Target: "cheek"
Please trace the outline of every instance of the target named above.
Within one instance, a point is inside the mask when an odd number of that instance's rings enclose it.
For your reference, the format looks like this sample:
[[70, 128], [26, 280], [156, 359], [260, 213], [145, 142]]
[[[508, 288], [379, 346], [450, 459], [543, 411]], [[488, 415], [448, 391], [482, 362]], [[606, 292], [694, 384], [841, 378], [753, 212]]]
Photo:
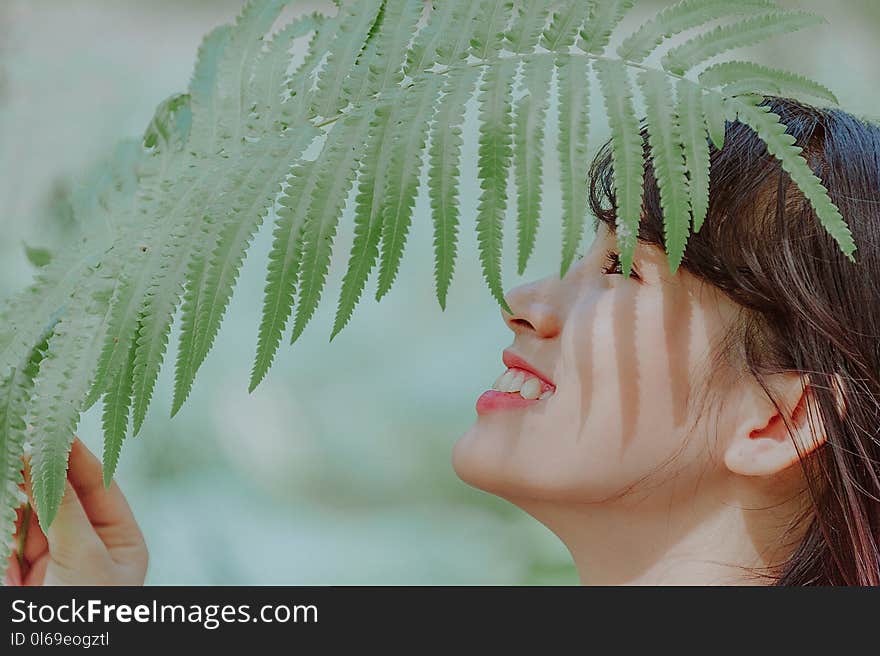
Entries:
[[711, 327], [699, 305], [683, 294], [644, 291], [629, 287], [592, 292], [572, 307], [559, 340], [557, 365], [552, 373], [558, 390], [542, 410], [482, 418], [456, 446], [453, 460], [458, 474], [471, 484], [504, 496], [563, 501], [598, 501], [617, 495], [669, 464], [678, 471], [694, 464], [702, 466], [705, 444], [687, 433], [694, 419], [691, 398], [709, 343]]

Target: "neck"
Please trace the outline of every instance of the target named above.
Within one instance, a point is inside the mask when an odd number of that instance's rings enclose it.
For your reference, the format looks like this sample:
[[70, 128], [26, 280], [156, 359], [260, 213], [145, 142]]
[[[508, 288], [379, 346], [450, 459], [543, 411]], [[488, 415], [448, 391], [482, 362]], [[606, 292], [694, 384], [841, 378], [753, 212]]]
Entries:
[[790, 555], [796, 544], [795, 531], [786, 530], [794, 511], [791, 502], [768, 501], [765, 491], [734, 489], [732, 494], [691, 494], [678, 498], [653, 491], [640, 500], [627, 499], [604, 503], [576, 504], [517, 499], [512, 501], [541, 521], [562, 540], [573, 557], [582, 585], [766, 585], [772, 580], [762, 576]]

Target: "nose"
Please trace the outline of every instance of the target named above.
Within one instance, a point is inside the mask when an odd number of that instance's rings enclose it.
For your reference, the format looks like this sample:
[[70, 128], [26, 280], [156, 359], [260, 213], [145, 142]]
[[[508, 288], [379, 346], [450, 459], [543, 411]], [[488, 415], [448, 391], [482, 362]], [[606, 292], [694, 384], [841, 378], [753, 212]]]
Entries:
[[502, 318], [508, 326], [515, 334], [532, 335], [536, 337], [548, 339], [557, 336], [561, 330], [562, 324], [562, 319], [553, 295], [549, 287], [552, 283], [549, 278], [518, 286], [513, 289], [504, 297], [513, 313], [509, 313], [502, 309]]

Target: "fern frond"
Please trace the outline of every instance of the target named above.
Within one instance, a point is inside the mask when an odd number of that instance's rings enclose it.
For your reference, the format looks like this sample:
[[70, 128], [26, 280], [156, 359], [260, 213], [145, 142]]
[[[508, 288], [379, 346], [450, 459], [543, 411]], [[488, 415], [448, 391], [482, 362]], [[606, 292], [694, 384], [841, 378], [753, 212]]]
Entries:
[[706, 87], [722, 87], [723, 94], [731, 96], [745, 92], [794, 97], [811, 96], [836, 104], [838, 100], [833, 92], [823, 85], [807, 78], [784, 70], [775, 69], [751, 62], [739, 61], [729, 61], [712, 65], [700, 73], [699, 78], [700, 84]]
[[675, 273], [680, 265], [686, 246], [690, 225], [688, 190], [683, 151], [678, 119], [674, 113], [673, 90], [668, 77], [661, 72], [653, 70], [641, 71], [638, 78], [647, 109], [648, 138], [651, 151], [653, 168], [659, 189], [664, 228], [664, 239], [671, 272]]
[[580, 33], [580, 38], [577, 43], [578, 47], [585, 52], [596, 54], [601, 54], [606, 47], [612, 33], [627, 12], [633, 7], [635, 0], [591, 0], [591, 13]]
[[438, 46], [454, 32], [452, 28], [456, 19], [456, 12], [460, 10], [461, 0], [436, 0], [431, 3], [431, 7], [426, 24], [416, 35], [408, 50], [405, 65], [405, 76], [413, 77], [421, 72], [431, 68], [435, 62]]
[[727, 100], [736, 109], [738, 120], [749, 126], [765, 144], [769, 153], [779, 160], [781, 165], [811, 204], [823, 226], [838, 244], [843, 252], [851, 262], [855, 263], [854, 253], [856, 248], [852, 235], [837, 206], [833, 203], [819, 177], [815, 175], [801, 153], [802, 149], [794, 144], [796, 140], [793, 136], [787, 133], [787, 127], [780, 121], [781, 117], [771, 111], [769, 106], [756, 104], [761, 98], [756, 96], [744, 97], [740, 96]]
[[118, 462], [122, 444], [128, 431], [130, 414], [133, 382], [133, 373], [136, 348], [136, 343], [132, 340], [128, 359], [123, 367], [115, 377], [110, 387], [104, 397], [104, 408], [102, 416], [102, 424], [104, 436], [103, 455], [103, 478], [105, 487], [109, 487]]
[[709, 200], [709, 182], [710, 156], [708, 140], [702, 106], [702, 92], [699, 86], [688, 80], [680, 79], [677, 85], [677, 105], [676, 114], [679, 120], [680, 132], [689, 179], [688, 184], [693, 223], [693, 232], [698, 232], [707, 215]]
[[218, 63], [218, 75], [224, 82], [218, 88], [218, 102], [221, 111], [217, 114], [219, 136], [224, 145], [225, 150], [235, 152], [241, 149], [243, 142], [242, 135], [250, 110], [247, 101], [253, 73], [253, 67], [259, 56], [263, 45], [263, 37], [272, 26], [289, 0], [248, 0], [231, 28], [229, 46], [222, 51]]
[[357, 165], [363, 154], [369, 127], [370, 113], [364, 110], [358, 110], [342, 118], [331, 131], [321, 156], [319, 181], [310, 199], [303, 230], [302, 258], [300, 265], [300, 289], [299, 300], [290, 341], [294, 342], [300, 335], [313, 314], [320, 299], [329, 266], [333, 243], [339, 218], [354, 178]]
[[755, 44], [772, 37], [796, 31], [825, 22], [823, 17], [809, 12], [801, 11], [786, 11], [788, 12], [766, 13], [752, 17], [727, 25], [720, 26], [701, 34], [670, 50], [662, 59], [662, 65], [664, 69], [675, 74], [682, 75], [711, 58], [729, 50]]
[[[284, 129], [278, 123], [282, 117], [284, 84], [291, 57], [290, 52], [296, 41], [322, 27], [325, 18], [320, 14], [316, 12], [292, 20], [283, 29], [273, 36], [266, 50], [261, 55], [259, 61], [254, 64], [255, 73], [252, 80], [245, 106], [252, 107], [256, 123], [252, 128], [250, 136], [256, 137], [274, 130]], [[290, 89], [285, 92], [289, 97]]]
[[73, 295], [71, 308], [56, 324], [34, 385], [31, 413], [33, 426], [32, 439], [34, 447], [31, 462], [34, 500], [41, 527], [46, 531], [54, 518], [64, 493], [68, 455], [91, 382], [93, 366], [104, 342], [109, 316], [110, 299], [113, 281], [94, 274], [87, 284], [81, 284]]
[[553, 13], [549, 26], [543, 32], [541, 38], [541, 45], [550, 52], [562, 52], [567, 50], [577, 39], [580, 28], [587, 19], [593, 3], [580, 0], [569, 0], [563, 4], [562, 8]]
[[725, 98], [721, 94], [709, 91], [703, 94], [702, 98], [703, 110], [708, 133], [713, 143], [719, 151], [723, 148], [725, 137], [727, 116], [726, 115]]
[[618, 57], [634, 62], [641, 62], [653, 52], [664, 40], [690, 29], [700, 26], [710, 21], [733, 15], [764, 12], [779, 8], [773, 0], [738, 0], [734, 2], [727, 0], [682, 0], [663, 9], [653, 18], [647, 21], [633, 33], [626, 37], [617, 50]]
[[419, 185], [419, 179], [423, 161], [423, 154], [428, 126], [433, 116], [435, 104], [443, 81], [442, 76], [430, 76], [419, 81], [402, 102], [401, 113], [398, 119], [403, 127], [398, 139], [392, 146], [391, 161], [386, 181], [381, 209], [382, 217], [381, 252], [380, 269], [375, 300], [380, 300], [389, 290], [396, 278], [411, 222], [412, 211]]
[[449, 66], [458, 64], [467, 58], [475, 30], [479, 24], [479, 18], [485, 11], [485, 0], [448, 0], [449, 4], [454, 4], [453, 13], [450, 22], [450, 31], [435, 47], [437, 64]]
[[616, 203], [616, 236], [624, 276], [629, 276], [631, 269], [639, 231], [643, 194], [644, 163], [643, 142], [640, 132], [639, 121], [633, 105], [633, 94], [626, 66], [619, 60], [606, 59], [595, 62], [611, 130], [612, 158], [614, 175], [613, 180]]
[[315, 162], [305, 162], [293, 168], [289, 185], [280, 198], [273, 243], [270, 253], [256, 356], [252, 370], [249, 391], [253, 391], [265, 376], [274, 359], [282, 334], [291, 312], [299, 270], [302, 245], [302, 230], [305, 220], [308, 203], [320, 179], [322, 171]]
[[559, 101], [559, 148], [563, 209], [562, 223], [563, 227], [562, 253], [560, 277], [564, 276], [574, 258], [582, 236], [587, 214], [587, 175], [588, 167], [587, 148], [589, 125], [589, 67], [587, 62], [576, 56], [559, 55], [556, 61]]
[[16, 510], [25, 498], [19, 487], [23, 482], [22, 470], [27, 432], [27, 413], [35, 378], [46, 347], [45, 340], [41, 345], [35, 348], [27, 359], [11, 371], [0, 384], [0, 581], [4, 577], [11, 552], [10, 543], [15, 532]]
[[544, 141], [544, 126], [553, 71], [553, 61], [550, 57], [538, 55], [525, 61], [522, 70], [524, 85], [527, 92], [516, 104], [514, 120], [514, 168], [517, 192], [518, 260], [518, 273], [522, 276], [535, 245], [542, 198], [542, 152]]
[[478, 156], [478, 174], [482, 191], [479, 200], [476, 224], [480, 259], [484, 277], [492, 294], [506, 312], [511, 311], [504, 297], [501, 267], [503, 224], [507, 206], [507, 189], [508, 172], [512, 156], [511, 100], [513, 76], [516, 67], [512, 60], [497, 60], [486, 68], [478, 97], [480, 125]]
[[340, 11], [344, 13], [344, 17], [338, 25], [326, 62], [318, 77], [317, 90], [313, 103], [313, 110], [317, 115], [327, 118], [333, 117], [345, 103], [342, 99], [342, 90], [346, 77], [353, 68], [356, 60], [380, 12], [385, 5], [385, 1], [375, 2], [368, 0], [357, 0]]
[[392, 0], [386, 7], [385, 27], [377, 42], [377, 49], [380, 56], [381, 65], [372, 74], [373, 81], [372, 88], [376, 92], [398, 85], [404, 78], [403, 66], [407, 55], [407, 47], [421, 15], [423, 8], [422, 0]]
[[531, 1], [519, 4], [511, 26], [504, 38], [505, 48], [511, 52], [524, 54], [533, 52], [541, 36], [554, 3], [554, 0], [529, 0]]
[[481, 60], [487, 60], [499, 52], [504, 41], [504, 33], [511, 16], [513, 5], [512, 0], [481, 0], [481, 10], [475, 19], [474, 34], [471, 40], [471, 54]]
[[215, 153], [218, 137], [218, 116], [220, 112], [219, 96], [216, 92], [219, 62], [229, 44], [232, 30], [230, 25], [223, 25], [212, 30], [203, 40], [199, 48], [196, 64], [189, 87], [193, 114], [199, 116], [202, 120], [194, 121], [192, 129], [192, 139], [195, 143], [204, 144], [205, 152]]
[[201, 365], [212, 347], [228, 304], [248, 247], [280, 189], [280, 184], [290, 167], [290, 163], [296, 161], [318, 134], [318, 130], [308, 124], [270, 144], [263, 144], [257, 156], [249, 159], [254, 163], [233, 182], [230, 195], [219, 199], [221, 203], [230, 205], [225, 215], [216, 222], [216, 229], [205, 239], [211, 249], [202, 267], [191, 271], [199, 277], [189, 277], [187, 284], [198, 297], [190, 303], [196, 316], [184, 318], [180, 339], [180, 351], [185, 349], [191, 353], [177, 373], [179, 377], [175, 384], [180, 390], [180, 400], [185, 398]]
[[447, 294], [453, 275], [455, 265], [459, 219], [458, 182], [462, 142], [462, 124], [464, 120], [466, 100], [472, 95], [481, 71], [475, 67], [463, 67], [450, 72], [436, 111], [436, 119], [431, 131], [431, 146], [429, 154], [429, 164], [428, 181], [434, 231], [433, 240], [435, 258], [434, 269], [436, 295], [441, 308], [445, 310]]
[[[206, 180], [215, 179], [218, 165], [211, 160], [221, 140], [221, 103], [218, 85], [220, 71], [230, 67], [228, 50], [233, 39], [231, 25], [214, 29], [202, 42], [190, 86], [192, 123], [188, 150], [191, 154], [175, 160], [153, 185], [143, 189], [140, 195], [146, 224], [132, 240], [118, 240], [114, 247], [115, 264], [120, 267], [118, 284], [111, 306], [110, 324], [87, 403], [91, 404], [105, 391], [123, 366], [128, 353], [127, 346], [138, 328], [139, 317], [149, 289], [168, 291], [173, 298], [180, 286], [176, 280], [167, 281], [162, 278], [162, 264], [186, 259], [174, 253], [175, 244], [189, 245], [182, 238], [194, 208], [205, 207]], [[168, 305], [167, 296], [161, 296]]]
[[398, 102], [378, 105], [372, 120], [355, 201], [355, 234], [349, 258], [348, 268], [343, 279], [333, 328], [330, 337], [331, 341], [348, 322], [365, 286], [366, 281], [378, 258], [383, 219], [382, 202], [387, 178], [392, 162], [393, 125], [397, 122]]

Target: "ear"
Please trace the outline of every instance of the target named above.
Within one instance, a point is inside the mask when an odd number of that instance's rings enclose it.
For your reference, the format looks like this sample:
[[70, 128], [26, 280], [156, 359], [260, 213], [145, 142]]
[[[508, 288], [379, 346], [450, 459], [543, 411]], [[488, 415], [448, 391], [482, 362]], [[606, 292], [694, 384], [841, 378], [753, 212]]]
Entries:
[[[813, 392], [808, 374], [779, 374], [774, 382], [780, 407], [779, 411], [762, 391], [744, 402], [739, 423], [728, 441], [724, 455], [725, 466], [733, 473], [748, 476], [765, 476], [778, 473], [797, 463], [800, 457], [798, 451], [805, 456], [815, 451], [826, 442], [827, 438]], [[841, 377], [836, 373], [834, 379], [838, 412], [843, 416], [846, 411]]]

